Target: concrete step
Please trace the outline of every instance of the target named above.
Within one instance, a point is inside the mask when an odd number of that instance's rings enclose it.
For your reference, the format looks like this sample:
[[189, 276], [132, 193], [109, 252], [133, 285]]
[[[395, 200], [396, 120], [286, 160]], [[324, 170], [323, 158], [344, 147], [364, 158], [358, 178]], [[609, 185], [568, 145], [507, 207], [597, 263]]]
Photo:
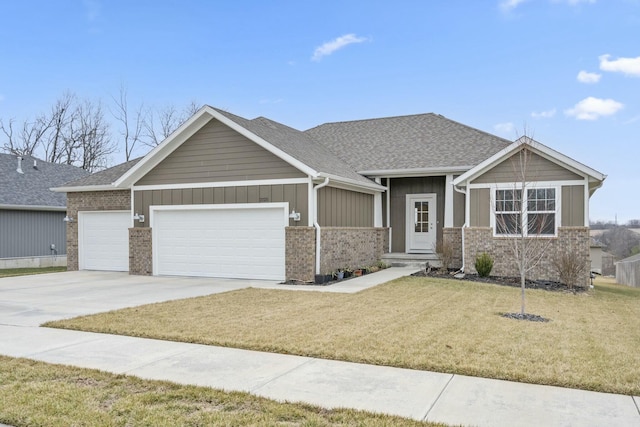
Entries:
[[388, 253], [383, 255], [382, 261], [394, 267], [412, 267], [425, 268], [427, 261], [431, 267], [438, 267], [442, 264], [435, 253], [418, 254], [396, 253]]

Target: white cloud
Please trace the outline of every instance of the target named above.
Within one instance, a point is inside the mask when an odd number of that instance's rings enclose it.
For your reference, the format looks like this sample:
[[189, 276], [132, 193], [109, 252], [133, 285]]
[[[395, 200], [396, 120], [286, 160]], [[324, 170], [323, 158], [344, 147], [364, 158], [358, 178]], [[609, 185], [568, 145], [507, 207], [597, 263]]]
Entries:
[[515, 129], [515, 125], [514, 124], [510, 122], [505, 122], [507, 123], [501, 123], [494, 125], [494, 130], [499, 133], [504, 134], [511, 134], [513, 133]]
[[640, 56], [633, 58], [619, 58], [615, 60], [609, 60], [610, 56], [609, 54], [599, 56], [600, 64], [600, 69], [604, 71], [616, 72], [620, 72], [626, 75], [636, 76], [640, 77]]
[[593, 97], [588, 97], [577, 103], [573, 108], [565, 110], [566, 115], [574, 117], [579, 120], [596, 120], [602, 116], [609, 116], [614, 114], [624, 107], [623, 104], [612, 99], [601, 99]]
[[554, 107], [553, 109], [545, 111], [539, 112], [532, 112], [531, 115], [532, 117], [537, 119], [544, 118], [550, 118], [554, 117], [556, 113], [556, 109]]
[[313, 55], [311, 59], [314, 61], [320, 61], [322, 57], [330, 55], [334, 52], [350, 44], [361, 43], [368, 40], [366, 37], [358, 37], [354, 34], [346, 34], [335, 39], [331, 41], [327, 42], [316, 48]]
[[552, 0], [557, 3], [559, 2], [564, 3], [566, 3], [572, 6], [575, 6], [581, 3], [587, 3], [592, 4], [596, 3], [596, 0]]
[[517, 8], [520, 4], [524, 3], [527, 0], [504, 0], [500, 2], [499, 7], [503, 13], [508, 13], [512, 11]]
[[577, 80], [582, 83], [589, 84], [593, 84], [599, 82], [601, 75], [597, 73], [591, 73], [583, 70], [579, 72], [577, 76]]

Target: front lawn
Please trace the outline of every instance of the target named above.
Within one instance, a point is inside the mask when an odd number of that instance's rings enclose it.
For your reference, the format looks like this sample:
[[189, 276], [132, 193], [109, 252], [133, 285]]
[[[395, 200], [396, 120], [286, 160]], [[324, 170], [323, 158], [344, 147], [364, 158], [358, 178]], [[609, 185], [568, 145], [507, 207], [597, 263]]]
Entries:
[[229, 393], [204, 387], [186, 386], [160, 381], [152, 381], [86, 369], [76, 368], [0, 356], [0, 422], [18, 426], [232, 426], [380, 426], [440, 426], [441, 424], [423, 423], [398, 417], [387, 416], [352, 410], [329, 410], [309, 405], [283, 403], [238, 392]]
[[66, 266], [62, 266], [60, 267], [53, 267], [31, 268], [20, 268], [0, 269], [0, 277], [7, 277], [28, 275], [61, 272], [68, 270]]
[[501, 317], [499, 313], [520, 311], [519, 289], [488, 284], [430, 278], [406, 277], [356, 294], [348, 295], [278, 290], [248, 289], [209, 296], [143, 306], [69, 320], [50, 322], [49, 326], [224, 346], [410, 368], [618, 393], [640, 395], [640, 290], [612, 284], [598, 284], [594, 290], [584, 294], [574, 294], [536, 290], [527, 290], [527, 311], [550, 319], [548, 323], [526, 322]]

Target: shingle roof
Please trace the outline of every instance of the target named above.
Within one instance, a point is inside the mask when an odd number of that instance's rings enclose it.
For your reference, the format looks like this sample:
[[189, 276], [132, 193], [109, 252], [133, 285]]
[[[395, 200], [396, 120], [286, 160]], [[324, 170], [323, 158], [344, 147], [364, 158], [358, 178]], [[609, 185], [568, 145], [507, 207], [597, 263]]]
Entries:
[[323, 124], [303, 132], [316, 141], [324, 145], [350, 164], [356, 171], [379, 170], [392, 170], [475, 166], [513, 142], [448, 119], [440, 115], [429, 113], [423, 114]]
[[120, 164], [85, 177], [65, 183], [59, 187], [79, 187], [90, 186], [109, 185], [113, 183], [125, 173], [139, 162], [144, 157], [140, 157]]
[[372, 181], [355, 172], [352, 167], [322, 144], [319, 144], [303, 132], [263, 117], [248, 120], [219, 109], [211, 107], [228, 118], [304, 164], [318, 172], [322, 172], [370, 184]]
[[[21, 167], [23, 174], [17, 173], [18, 163], [18, 155], [0, 153], [0, 205], [52, 207], [66, 207], [66, 198], [65, 194], [52, 192], [49, 188], [61, 185], [68, 181], [77, 179], [81, 177], [86, 177], [89, 173], [82, 169], [71, 165], [51, 163], [29, 156], [20, 156], [23, 158]], [[34, 161], [36, 161], [36, 166], [34, 169]]]

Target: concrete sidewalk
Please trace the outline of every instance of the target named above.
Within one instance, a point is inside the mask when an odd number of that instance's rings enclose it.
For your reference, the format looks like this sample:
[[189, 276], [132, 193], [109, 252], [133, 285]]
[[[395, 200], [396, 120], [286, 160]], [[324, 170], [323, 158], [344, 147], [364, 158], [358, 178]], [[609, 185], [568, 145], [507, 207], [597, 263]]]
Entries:
[[119, 273], [72, 272], [28, 278], [0, 279], [0, 354], [136, 376], [252, 393], [277, 400], [301, 401], [329, 408], [346, 407], [456, 425], [495, 426], [640, 426], [640, 397], [635, 397], [446, 374], [200, 345], [36, 327], [38, 322], [152, 302], [252, 287], [329, 292], [356, 292], [411, 273], [413, 269], [391, 268], [380, 272], [328, 286], [286, 286], [271, 282], [247, 282], [219, 279], [167, 278], [131, 276]]

